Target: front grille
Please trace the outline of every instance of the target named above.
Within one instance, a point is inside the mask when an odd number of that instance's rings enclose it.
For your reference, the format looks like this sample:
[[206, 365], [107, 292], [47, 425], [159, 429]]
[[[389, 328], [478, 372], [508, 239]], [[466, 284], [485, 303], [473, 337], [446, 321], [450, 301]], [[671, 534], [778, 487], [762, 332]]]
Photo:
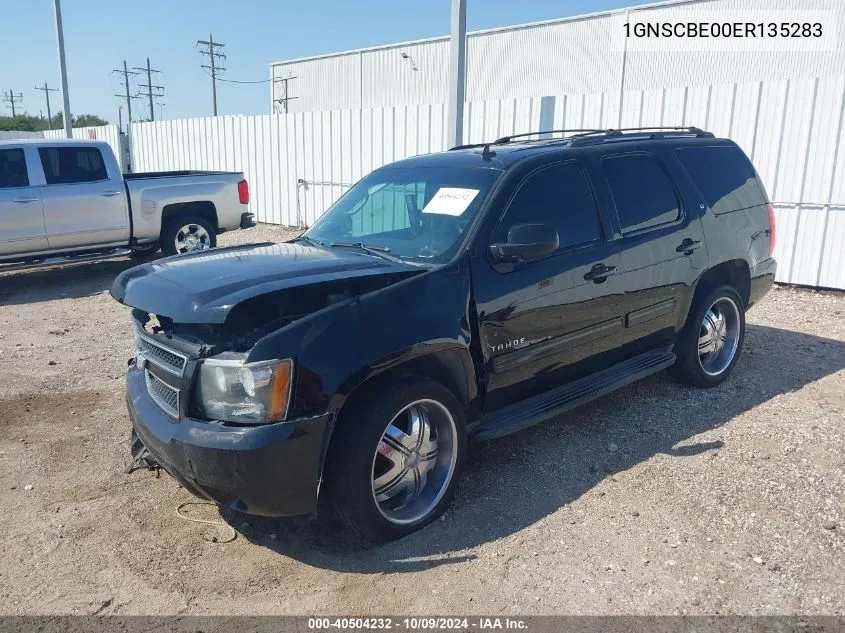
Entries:
[[172, 387], [164, 382], [153, 374], [147, 369], [145, 373], [147, 388], [150, 395], [155, 402], [166, 412], [174, 417], [179, 417], [179, 390]]
[[[140, 331], [136, 337], [139, 365], [144, 371], [147, 389], [154, 402], [169, 415], [177, 419], [180, 417], [180, 390], [188, 362], [188, 356], [164, 346]], [[178, 380], [171, 379], [162, 372], [178, 377]]]
[[165, 348], [145, 337], [141, 336], [138, 339], [138, 350], [145, 358], [173, 374], [182, 376], [187, 361], [186, 357]]

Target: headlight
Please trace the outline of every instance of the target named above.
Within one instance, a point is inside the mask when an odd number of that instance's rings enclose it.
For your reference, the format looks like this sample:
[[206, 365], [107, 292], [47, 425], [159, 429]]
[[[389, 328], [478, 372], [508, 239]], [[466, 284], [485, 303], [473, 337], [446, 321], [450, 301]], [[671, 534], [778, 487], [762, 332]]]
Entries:
[[290, 399], [293, 364], [291, 359], [265, 361], [252, 363], [235, 360], [224, 360], [206, 359], [201, 363], [195, 396], [195, 406], [198, 415], [207, 419], [247, 423], [275, 422], [285, 419]]

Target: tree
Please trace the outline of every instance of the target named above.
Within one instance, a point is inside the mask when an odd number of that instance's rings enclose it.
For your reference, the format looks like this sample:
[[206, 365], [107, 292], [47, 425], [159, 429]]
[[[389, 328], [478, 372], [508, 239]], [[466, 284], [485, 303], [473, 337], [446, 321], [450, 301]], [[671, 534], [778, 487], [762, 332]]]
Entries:
[[74, 117], [72, 124], [73, 127], [80, 127], [99, 126], [108, 125], [107, 121], [96, 115], [92, 114], [85, 114]]
[[[63, 114], [60, 112], [53, 116], [49, 123], [45, 118], [33, 116], [26, 114], [20, 114], [13, 117], [7, 116], [0, 116], [0, 131], [40, 131], [48, 129], [63, 129], [64, 125]], [[82, 114], [73, 118], [72, 126], [76, 127], [99, 126], [106, 125], [109, 123], [99, 116], [92, 114]]]
[[0, 116], [0, 130], [5, 131], [37, 131], [46, 128], [46, 122], [38, 118], [23, 114], [12, 117], [8, 116]]

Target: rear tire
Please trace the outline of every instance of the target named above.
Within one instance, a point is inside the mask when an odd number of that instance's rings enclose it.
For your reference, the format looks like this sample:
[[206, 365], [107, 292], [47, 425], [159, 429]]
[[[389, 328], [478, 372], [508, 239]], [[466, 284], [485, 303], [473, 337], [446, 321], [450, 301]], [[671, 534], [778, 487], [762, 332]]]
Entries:
[[698, 297], [693, 302], [685, 325], [675, 346], [677, 357], [676, 363], [670, 370], [673, 376], [681, 382], [702, 388], [710, 388], [719, 385], [730, 375], [738, 360], [743, 346], [745, 331], [745, 305], [736, 289], [728, 285], [723, 285]]
[[461, 476], [466, 449], [466, 435], [463, 409], [453, 394], [441, 384], [420, 376], [404, 376], [371, 390], [342, 412], [330, 444], [325, 466], [321, 500], [344, 525], [357, 535], [370, 542], [384, 542], [410, 534], [438, 518], [445, 511], [455, 492]]
[[216, 231], [210, 222], [201, 216], [179, 216], [167, 220], [162, 231], [161, 238], [162, 251], [164, 255], [169, 256], [205, 250], [216, 246]]

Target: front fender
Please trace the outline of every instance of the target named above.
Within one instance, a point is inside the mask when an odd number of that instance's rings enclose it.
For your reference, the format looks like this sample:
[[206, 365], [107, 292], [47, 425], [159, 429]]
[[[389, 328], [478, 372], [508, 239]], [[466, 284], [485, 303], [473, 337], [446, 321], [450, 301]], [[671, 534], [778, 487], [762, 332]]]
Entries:
[[467, 406], [478, 399], [478, 386], [471, 350], [472, 337], [471, 318], [471, 282], [468, 261], [465, 257], [457, 262], [410, 278], [389, 286], [334, 305], [295, 322], [260, 340], [248, 355], [250, 361], [289, 357], [296, 360], [295, 386], [290, 418], [339, 410], [352, 392], [373, 377], [425, 358], [436, 358], [451, 371], [459, 371]]

